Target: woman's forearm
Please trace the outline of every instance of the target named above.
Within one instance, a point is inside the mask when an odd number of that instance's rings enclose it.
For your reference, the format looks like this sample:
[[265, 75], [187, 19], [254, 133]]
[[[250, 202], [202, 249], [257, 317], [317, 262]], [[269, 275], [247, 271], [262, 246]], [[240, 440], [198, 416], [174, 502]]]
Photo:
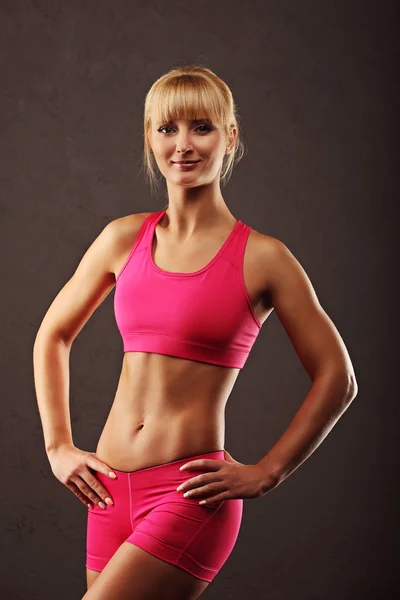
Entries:
[[39, 411], [43, 430], [45, 447], [47, 454], [53, 450], [65, 444], [73, 444], [70, 415], [69, 398], [70, 379], [69, 372], [69, 360], [71, 346], [66, 345], [59, 336], [41, 333], [39, 332], [34, 343], [33, 354], [34, 380]]
[[289, 426], [278, 441], [257, 464], [263, 466], [266, 474], [265, 486], [270, 487], [271, 477], [277, 486], [302, 464], [314, 451], [328, 434], [343, 413], [348, 407], [357, 393], [357, 385], [351, 375], [327, 373], [315, 379], [309, 392]]

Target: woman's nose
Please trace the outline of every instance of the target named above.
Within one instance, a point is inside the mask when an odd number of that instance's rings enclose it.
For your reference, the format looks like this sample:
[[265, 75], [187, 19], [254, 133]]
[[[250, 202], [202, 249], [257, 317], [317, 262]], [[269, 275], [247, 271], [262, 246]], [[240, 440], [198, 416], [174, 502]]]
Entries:
[[188, 133], [183, 132], [178, 135], [176, 143], [177, 145], [177, 150], [183, 153], [190, 149], [191, 149], [191, 144]]

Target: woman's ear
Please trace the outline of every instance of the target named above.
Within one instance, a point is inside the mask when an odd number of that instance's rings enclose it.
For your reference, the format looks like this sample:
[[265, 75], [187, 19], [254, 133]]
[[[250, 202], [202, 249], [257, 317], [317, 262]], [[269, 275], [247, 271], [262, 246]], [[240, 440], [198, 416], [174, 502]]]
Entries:
[[226, 154], [230, 153], [234, 147], [237, 135], [237, 128], [233, 126], [230, 130], [229, 132], [228, 139], [228, 144], [226, 150]]

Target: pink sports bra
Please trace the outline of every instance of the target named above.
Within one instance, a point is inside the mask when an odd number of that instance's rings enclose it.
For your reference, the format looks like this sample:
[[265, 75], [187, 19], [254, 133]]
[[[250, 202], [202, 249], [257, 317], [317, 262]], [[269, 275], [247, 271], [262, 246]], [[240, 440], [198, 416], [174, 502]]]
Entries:
[[155, 228], [167, 210], [149, 214], [140, 227], [132, 248], [116, 280], [114, 303], [115, 319], [122, 337], [124, 352], [148, 352], [162, 354], [229, 367], [243, 368], [262, 325], [254, 311], [244, 282], [243, 269], [244, 252], [251, 228], [238, 220], [230, 234], [218, 252], [208, 264], [199, 270], [191, 273], [169, 272], [158, 267], [152, 259], [152, 246]]

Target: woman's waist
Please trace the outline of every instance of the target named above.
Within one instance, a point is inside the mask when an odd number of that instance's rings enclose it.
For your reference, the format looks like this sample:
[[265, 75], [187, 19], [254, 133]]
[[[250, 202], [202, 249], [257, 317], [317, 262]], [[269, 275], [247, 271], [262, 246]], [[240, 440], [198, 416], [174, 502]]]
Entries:
[[119, 414], [114, 414], [106, 423], [99, 439], [96, 451], [98, 458], [116, 469], [130, 471], [178, 459], [183, 456], [189, 456], [223, 449], [225, 436], [224, 420], [204, 415], [204, 419], [193, 415], [152, 415], [138, 419], [136, 414], [124, 418]]

